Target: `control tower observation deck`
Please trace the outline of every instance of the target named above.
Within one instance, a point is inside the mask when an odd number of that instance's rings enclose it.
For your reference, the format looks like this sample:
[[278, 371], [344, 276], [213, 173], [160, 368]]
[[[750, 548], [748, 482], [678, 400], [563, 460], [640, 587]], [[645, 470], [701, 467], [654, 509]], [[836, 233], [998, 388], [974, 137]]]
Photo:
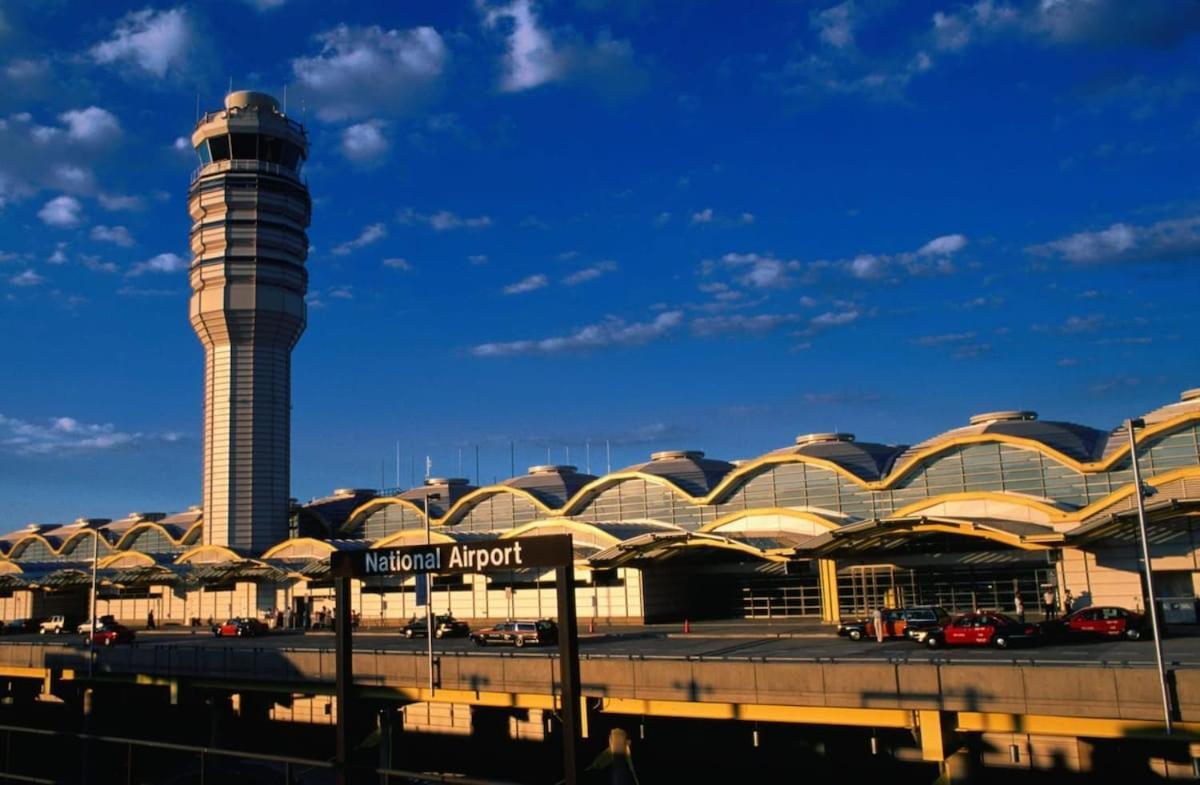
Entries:
[[191, 218], [190, 321], [205, 349], [203, 464], [203, 542], [257, 554], [288, 537], [290, 485], [290, 354], [306, 325], [307, 256], [311, 201], [300, 171], [309, 149], [304, 128], [281, 112], [277, 100], [260, 92], [240, 91], [227, 95], [223, 110], [204, 114], [190, 137], [202, 163], [191, 181], [188, 203]]

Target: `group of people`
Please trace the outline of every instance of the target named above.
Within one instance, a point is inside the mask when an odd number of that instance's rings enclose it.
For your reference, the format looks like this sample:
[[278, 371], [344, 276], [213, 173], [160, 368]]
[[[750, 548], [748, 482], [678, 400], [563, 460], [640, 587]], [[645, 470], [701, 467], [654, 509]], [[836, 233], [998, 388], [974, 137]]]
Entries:
[[[1045, 619], [1054, 619], [1059, 617], [1059, 606], [1054, 588], [1047, 587], [1042, 596], [1042, 611]], [[1067, 617], [1072, 611], [1075, 603], [1075, 599], [1070, 589], [1066, 589], [1063, 595], [1062, 604], [1062, 615]], [[1024, 602], [1019, 592], [1015, 596], [1014, 605], [1015, 615], [1020, 622], [1024, 623], [1026, 619], [1026, 612]]]
[[[310, 608], [298, 614], [294, 608], [289, 608], [285, 611], [280, 609], [275, 609], [264, 612], [264, 623], [275, 629], [330, 629], [334, 628], [335, 614], [328, 606], [323, 606], [314, 614]], [[357, 610], [351, 610], [351, 627], [358, 628], [361, 616]]]

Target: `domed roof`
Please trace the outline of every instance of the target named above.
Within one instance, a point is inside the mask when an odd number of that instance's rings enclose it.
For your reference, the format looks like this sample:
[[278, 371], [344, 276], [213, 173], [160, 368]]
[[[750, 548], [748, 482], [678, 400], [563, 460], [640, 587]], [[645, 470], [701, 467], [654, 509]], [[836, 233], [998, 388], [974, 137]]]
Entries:
[[398, 498], [404, 499], [412, 502], [422, 508], [428, 495], [436, 495], [441, 498], [429, 501], [429, 513], [431, 518], [441, 518], [450, 506], [460, 498], [476, 489], [464, 478], [444, 478], [432, 477], [426, 479], [423, 486], [413, 488], [398, 494]]
[[563, 465], [540, 465], [530, 467], [526, 475], [511, 478], [500, 483], [504, 486], [521, 489], [535, 496], [547, 506], [553, 509], [561, 508], [580, 488], [596, 479], [593, 475], [578, 472], [575, 466]]
[[707, 459], [702, 451], [660, 451], [652, 454], [649, 461], [628, 467], [623, 472], [637, 472], [662, 477], [669, 480], [693, 496], [703, 496], [719, 483], [723, 477], [733, 469], [733, 464], [721, 460]]
[[852, 433], [815, 433], [798, 436], [794, 445], [772, 451], [769, 455], [803, 455], [831, 462], [843, 468], [866, 481], [877, 481], [888, 472], [895, 457], [908, 448], [903, 446], [856, 442]]
[[321, 516], [330, 526], [333, 532], [338, 531], [354, 510], [377, 495], [375, 489], [357, 489], [343, 488], [335, 490], [331, 496], [311, 500], [307, 504], [299, 505], [301, 509], [313, 512]]
[[1038, 420], [1036, 412], [1028, 411], [1000, 411], [971, 416], [968, 426], [952, 429], [911, 447], [895, 459], [894, 465], [900, 466], [924, 449], [955, 438], [984, 435], [1003, 435], [1035, 441], [1078, 461], [1085, 462], [1095, 460], [1107, 436], [1103, 431], [1074, 423]]
[[[1200, 388], [1192, 388], [1182, 392], [1178, 401], [1159, 407], [1145, 414], [1141, 418], [1145, 423], [1149, 427], [1185, 414], [1200, 412]], [[1102, 456], [1106, 457], [1121, 450], [1128, 446], [1128, 437], [1124, 422], [1109, 434]]]

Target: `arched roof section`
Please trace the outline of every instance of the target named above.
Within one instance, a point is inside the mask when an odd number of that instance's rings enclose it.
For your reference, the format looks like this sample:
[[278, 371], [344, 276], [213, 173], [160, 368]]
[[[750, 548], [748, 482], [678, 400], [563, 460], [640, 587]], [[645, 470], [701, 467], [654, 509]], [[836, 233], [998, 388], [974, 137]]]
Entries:
[[182, 546], [186, 532], [180, 530], [177, 526], [156, 521], [144, 521], [127, 529], [115, 545], [116, 550], [130, 550], [138, 538], [148, 532], [154, 531], [159, 532], [171, 545]]
[[119, 551], [99, 560], [98, 567], [102, 569], [120, 569], [136, 567], [152, 567], [159, 566], [159, 562], [149, 554], [138, 551]]
[[624, 469], [621, 473], [660, 477], [668, 481], [692, 497], [702, 497], [709, 493], [734, 467], [730, 462], [706, 458], [703, 451], [680, 451], [672, 450], [653, 453], [650, 460]]
[[[1194, 388], [1182, 392], [1178, 401], [1162, 406], [1144, 414], [1141, 418], [1146, 424], [1146, 429], [1138, 432], [1139, 442], [1147, 440], [1147, 434], [1160, 435], [1165, 432], [1164, 426], [1186, 426], [1200, 419], [1200, 388]], [[1105, 460], [1114, 454], [1123, 454], [1128, 451], [1128, 434], [1124, 422], [1109, 434], [1104, 447], [1103, 456]]]
[[211, 545], [199, 545], [188, 550], [175, 559], [174, 564], [213, 564], [245, 561], [245, 558], [228, 547], [209, 544]]
[[376, 497], [378, 493], [373, 489], [342, 488], [336, 490], [329, 496], [318, 498], [301, 505], [297, 505], [297, 509], [315, 515], [317, 519], [321, 520], [330, 534], [340, 530], [352, 514], [368, 501]]
[[626, 470], [603, 476], [580, 489], [561, 512], [562, 514], [573, 515], [578, 513], [603, 492], [624, 482], [641, 480], [667, 489], [676, 496], [690, 503], [701, 504], [705, 502], [704, 496], [697, 498], [668, 478], [658, 475]]
[[769, 562], [786, 562], [790, 560], [788, 552], [792, 549], [765, 549], [737, 539], [713, 534], [680, 531], [647, 533], [620, 542], [589, 557], [589, 562], [593, 567], [607, 569], [624, 565], [633, 561], [659, 561], [667, 559], [684, 550], [698, 548], [705, 548], [723, 550]]
[[[734, 512], [721, 517], [701, 528], [699, 532], [728, 534], [733, 531], [765, 531], [773, 528], [800, 533], [814, 534], [835, 529], [853, 521], [844, 517], [840, 519], [808, 510], [795, 510], [784, 508], [756, 508]], [[786, 525], [789, 520], [801, 525]], [[781, 519], [777, 521], [765, 520], [773, 518]]]
[[[387, 497], [377, 497], [366, 502], [355, 509], [347, 518], [340, 531], [342, 535], [352, 534], [360, 528], [370, 513], [382, 507], [394, 505], [406, 508], [423, 519], [424, 515], [424, 508], [410, 499], [399, 496], [389, 496]], [[431, 507], [431, 520], [433, 516], [433, 511]]]
[[197, 521], [185, 532], [181, 539], [181, 544], [186, 546], [195, 545], [199, 540], [203, 531], [203, 521]]
[[0, 560], [0, 575], [12, 575], [21, 574], [23, 571], [20, 565], [5, 558]]
[[1064, 536], [1050, 527], [1021, 521], [944, 518], [927, 517], [879, 519], [860, 522], [831, 531], [802, 545], [800, 550], [814, 556], [825, 556], [887, 548], [889, 543], [918, 537], [930, 533], [943, 533], [973, 538], [1004, 545], [1018, 550], [1045, 550], [1063, 541]]
[[578, 472], [577, 467], [569, 465], [547, 465], [530, 466], [527, 474], [511, 478], [501, 482], [498, 486], [525, 491], [537, 500], [546, 511], [561, 509], [580, 489], [596, 479], [594, 475]]
[[475, 489], [459, 498], [442, 519], [438, 521], [439, 525], [453, 526], [459, 523], [470, 514], [473, 509], [487, 500], [502, 494], [508, 494], [528, 502], [534, 506], [537, 510], [547, 515], [555, 514], [557, 510], [551, 507], [539, 496], [524, 488], [507, 485], [502, 483]]
[[368, 544], [361, 540], [331, 540], [303, 537], [283, 541], [269, 549], [262, 555], [261, 559], [323, 558], [334, 552], [340, 551], [361, 550], [366, 548]]
[[[433, 544], [449, 544], [498, 539], [495, 535], [480, 533], [457, 532], [452, 529], [439, 528], [430, 530], [429, 541]], [[425, 544], [426, 536], [424, 531], [416, 530], [404, 530], [372, 543], [370, 548], [394, 547]]]
[[[95, 540], [98, 545], [98, 550], [111, 552], [115, 547], [105, 532], [95, 529], [83, 528], [68, 535], [62, 542], [57, 551], [58, 555], [65, 556], [76, 552], [84, 540]], [[90, 546], [87, 554], [80, 554], [81, 558], [91, 559]]]
[[947, 515], [952, 517], [1004, 518], [1039, 523], [1064, 522], [1078, 516], [1075, 511], [1064, 507], [1050, 499], [1009, 491], [969, 491], [958, 493], [943, 494], [924, 498], [896, 510], [890, 517], [903, 518], [924, 515]]
[[621, 542], [621, 538], [607, 531], [599, 525], [567, 519], [553, 519], [528, 523], [500, 534], [499, 539], [508, 539], [528, 535], [571, 534], [574, 542], [600, 548], [611, 546]]
[[830, 465], [834, 465], [865, 482], [876, 482], [885, 476], [895, 458], [906, 450], [906, 446], [888, 445], [856, 441], [852, 433], [814, 433], [797, 437], [796, 444], [767, 453], [776, 456], [805, 456]]

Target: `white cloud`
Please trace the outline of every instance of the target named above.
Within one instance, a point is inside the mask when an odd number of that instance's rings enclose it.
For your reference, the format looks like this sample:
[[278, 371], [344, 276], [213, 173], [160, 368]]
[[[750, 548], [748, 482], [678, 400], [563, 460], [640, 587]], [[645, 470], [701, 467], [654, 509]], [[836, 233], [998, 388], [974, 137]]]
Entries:
[[185, 10], [181, 7], [168, 10], [146, 9], [129, 13], [119, 22], [110, 38], [92, 47], [90, 54], [97, 63], [105, 64], [124, 63], [160, 79], [166, 77], [172, 71], [182, 71], [186, 64], [188, 51], [193, 40], [190, 21]]
[[925, 256], [937, 256], [953, 254], [962, 250], [967, 244], [967, 238], [961, 234], [953, 234], [938, 237], [928, 242], [917, 251], [918, 255]]
[[67, 125], [67, 135], [70, 140], [88, 144], [97, 144], [116, 140], [121, 134], [121, 127], [116, 117], [105, 109], [95, 106], [91, 106], [84, 109], [68, 111], [59, 115], [59, 119]]
[[140, 197], [127, 195], [123, 195], [100, 193], [97, 198], [100, 204], [105, 210], [112, 211], [128, 211], [141, 209], [143, 205], [143, 201]]
[[137, 276], [147, 273], [177, 273], [187, 269], [188, 264], [185, 259], [173, 253], [162, 253], [142, 262], [137, 263], [131, 267], [127, 275], [132, 276]]
[[27, 269], [22, 272], [9, 278], [9, 283], [14, 286], [23, 287], [29, 287], [38, 285], [44, 282], [45, 278], [32, 269]]
[[397, 219], [400, 224], [408, 225], [423, 223], [427, 224], [436, 231], [449, 231], [459, 229], [476, 229], [490, 227], [493, 222], [490, 216], [466, 217], [460, 216], [450, 211], [442, 210], [432, 214], [419, 213], [411, 208], [404, 208], [398, 214]]
[[174, 150], [182, 152], [193, 152], [193, 147], [189, 138], [182, 136], [178, 136], [172, 144]]
[[378, 26], [352, 27], [343, 24], [319, 34], [316, 38], [321, 45], [321, 52], [313, 57], [303, 57], [292, 60], [292, 68], [302, 95], [306, 96], [324, 121], [335, 121], [384, 113], [395, 115], [409, 113], [436, 85], [450, 56], [442, 36], [433, 27], [419, 27], [408, 30], [384, 30]]
[[850, 309], [848, 310], [826, 312], [816, 316], [809, 320], [809, 324], [811, 328], [821, 329], [834, 327], [849, 324], [857, 320], [861, 316], [861, 312], [857, 309]]
[[489, 261], [489, 257], [484, 254], [475, 254], [467, 257], [470, 264], [475, 265], [481, 265], [485, 264]]
[[810, 14], [810, 23], [813, 29], [817, 31], [822, 42], [837, 49], [853, 48], [855, 44], [854, 33], [854, 26], [857, 20], [856, 8], [853, 0], [847, 1], [820, 11], [815, 11]]
[[36, 60], [19, 58], [11, 61], [4, 67], [4, 75], [13, 82], [26, 82], [36, 80], [48, 74], [49, 70], [49, 63], [45, 60]]
[[92, 255], [81, 255], [80, 260], [84, 267], [89, 270], [109, 274], [117, 273], [119, 269], [117, 263], [102, 260], [101, 257]]
[[407, 272], [413, 271], [414, 267], [409, 261], [403, 258], [395, 257], [397, 258], [388, 258], [383, 260], [382, 264], [387, 267]]
[[82, 206], [78, 199], [66, 195], [53, 198], [45, 204], [38, 213], [39, 218], [47, 225], [62, 228], [71, 228], [77, 226], [81, 221]]
[[546, 275], [538, 273], [527, 277], [521, 280], [503, 287], [503, 293], [507, 295], [522, 294], [537, 290], [548, 286], [548, 279]]
[[[58, 242], [54, 251], [51, 256], [47, 258], [47, 263], [57, 265], [65, 264], [68, 260], [66, 253], [67, 242]], [[0, 261], [3, 261], [3, 255], [0, 253]]]
[[[720, 266], [738, 271], [737, 281], [744, 286], [757, 289], [767, 289], [786, 288], [794, 283], [792, 273], [803, 269], [803, 264], [797, 260], [782, 260], [770, 255], [729, 253], [720, 259]], [[709, 262], [701, 270], [705, 273], [710, 273], [719, 265]]]
[[340, 145], [341, 152], [348, 159], [356, 163], [363, 164], [376, 162], [383, 158], [388, 153], [388, 142], [383, 133], [384, 123], [377, 119], [349, 126], [342, 131]]
[[331, 253], [340, 256], [348, 255], [353, 251], [374, 243], [385, 237], [387, 233], [386, 226], [382, 223], [375, 223], [365, 227], [355, 239], [340, 244], [332, 249]]
[[616, 271], [618, 267], [615, 261], [606, 260], [577, 271], [567, 276], [563, 279], [563, 283], [569, 286], [573, 286], [596, 279], [607, 273]]
[[977, 334], [973, 331], [968, 331], [959, 333], [951, 333], [923, 336], [913, 339], [912, 343], [925, 347], [932, 347], [943, 346], [947, 344], [964, 343], [973, 340]]
[[44, 455], [105, 450], [123, 447], [130, 447], [151, 443], [173, 443], [183, 440], [183, 435], [176, 432], [149, 434], [120, 431], [111, 423], [97, 424], [85, 423], [71, 417], [56, 417], [47, 419], [44, 424], [13, 418], [0, 414], [0, 449], [23, 455]]
[[707, 208], [692, 214], [691, 219], [691, 224], [704, 224], [711, 223], [714, 219], [714, 212], [712, 208]]
[[548, 33], [540, 27], [529, 0], [516, 0], [503, 8], [486, 9], [479, 3], [484, 13], [484, 26], [493, 28], [503, 19], [509, 20], [511, 28], [507, 36], [507, 52], [504, 59], [504, 72], [501, 83], [502, 89], [506, 91], [519, 91], [533, 88], [560, 78], [566, 68], [560, 53], [556, 52]]
[[772, 331], [783, 325], [793, 323], [803, 318], [797, 314], [766, 313], [754, 315], [738, 314], [696, 318], [692, 320], [690, 326], [693, 333], [701, 337], [741, 333], [760, 334]]
[[1144, 226], [1116, 223], [1103, 230], [1076, 233], [1044, 244], [1030, 247], [1029, 251], [1037, 255], [1057, 257], [1076, 264], [1091, 264], [1194, 260], [1200, 258], [1200, 215], [1178, 219], [1171, 219]]
[[503, 6], [491, 6], [484, 0], [476, 0], [485, 29], [505, 29], [506, 50], [502, 63], [500, 89], [506, 92], [517, 92], [532, 89], [552, 82], [574, 79], [592, 82], [603, 89], [625, 91], [638, 88], [644, 79], [634, 63], [633, 49], [628, 41], [615, 39], [606, 31], [602, 31], [590, 43], [568, 30], [551, 32], [540, 24], [531, 0], [514, 0]]
[[131, 247], [136, 243], [127, 229], [123, 226], [116, 226], [110, 227], [102, 225], [97, 225], [91, 229], [90, 235], [91, 239], [104, 242], [110, 242], [123, 247]]
[[472, 348], [472, 354], [479, 357], [497, 357], [527, 355], [546, 355], [606, 348], [612, 346], [626, 346], [643, 344], [667, 336], [684, 322], [683, 311], [673, 310], [658, 314], [651, 322], [628, 323], [621, 319], [611, 318], [599, 323], [586, 326], [568, 335], [529, 340], [480, 344]]

